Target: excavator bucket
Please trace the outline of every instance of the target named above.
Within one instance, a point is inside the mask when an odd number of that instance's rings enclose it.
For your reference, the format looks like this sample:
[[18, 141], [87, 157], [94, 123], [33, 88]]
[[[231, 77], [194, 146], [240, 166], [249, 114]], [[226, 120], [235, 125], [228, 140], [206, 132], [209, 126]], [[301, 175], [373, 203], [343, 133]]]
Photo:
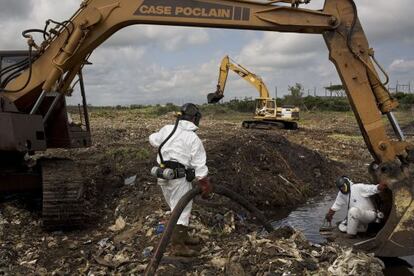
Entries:
[[390, 214], [385, 225], [377, 235], [377, 236], [371, 239], [354, 245], [356, 247], [360, 249], [375, 253], [376, 256], [391, 257], [397, 257], [413, 255], [414, 253], [414, 182], [413, 173], [406, 172], [410, 177], [398, 181], [388, 186], [392, 189], [392, 206]]
[[210, 104], [219, 102], [224, 96], [224, 95], [217, 92], [213, 92], [215, 93], [209, 93], [207, 96], [208, 103]]

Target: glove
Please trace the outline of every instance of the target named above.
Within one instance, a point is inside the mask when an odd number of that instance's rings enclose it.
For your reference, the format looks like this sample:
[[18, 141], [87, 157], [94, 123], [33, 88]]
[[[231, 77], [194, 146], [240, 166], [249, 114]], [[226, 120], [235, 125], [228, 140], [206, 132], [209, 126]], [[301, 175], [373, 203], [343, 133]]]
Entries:
[[208, 199], [209, 197], [209, 196], [213, 190], [213, 186], [210, 181], [208, 177], [204, 177], [204, 178], [198, 180], [198, 185], [201, 189], [202, 190], [202, 194], [201, 195], [203, 199]]
[[331, 209], [330, 208], [327, 214], [326, 213], [325, 219], [329, 222], [331, 222], [335, 213], [336, 212]]
[[386, 184], [382, 182], [380, 183], [379, 183], [377, 187], [378, 191], [382, 192], [383, 191], [388, 188], [387, 184]]

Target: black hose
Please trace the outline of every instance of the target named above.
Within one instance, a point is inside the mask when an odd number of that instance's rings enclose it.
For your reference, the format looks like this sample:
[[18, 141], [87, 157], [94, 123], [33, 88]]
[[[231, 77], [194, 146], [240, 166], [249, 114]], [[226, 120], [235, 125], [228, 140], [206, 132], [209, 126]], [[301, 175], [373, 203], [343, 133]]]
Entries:
[[161, 151], [162, 148], [166, 143], [174, 134], [176, 131], [177, 130], [180, 119], [180, 117], [177, 117], [174, 127], [172, 131], [166, 139], [162, 142], [158, 148], [158, 152], [160, 159], [160, 164], [162, 165], [164, 164], [164, 160]]
[[[144, 275], [149, 276], [155, 275], [157, 269], [167, 246], [172, 234], [174, 228], [181, 214], [184, 209], [193, 198], [201, 193], [201, 189], [197, 186], [191, 190], [186, 193], [179, 201], [175, 207], [172, 213], [167, 225], [154, 253], [149, 263], [146, 268]], [[236, 202], [245, 208], [252, 213], [265, 228], [269, 233], [274, 230], [270, 223], [268, 223], [266, 219], [262, 213], [256, 207], [251, 204], [245, 199], [239, 195], [227, 188], [220, 186], [213, 186], [213, 192], [226, 197]]]
[[10, 65], [4, 68], [0, 71], [0, 78], [4, 75], [8, 73], [19, 69], [24, 67], [28, 65], [29, 62], [27, 58], [26, 58], [17, 63]]
[[[63, 28], [67, 31], [68, 34], [63, 44], [63, 45], [67, 44], [67, 43], [75, 28], [74, 24], [73, 22], [69, 20], [61, 22], [55, 21], [51, 19], [48, 19], [47, 23], [53, 23], [60, 27], [62, 29], [59, 29], [57, 35], [56, 33], [52, 34], [55, 35], [50, 39], [51, 41], [55, 38], [61, 33]], [[67, 25], [70, 24], [72, 28], [72, 32], [70, 29]]]
[[23, 37], [28, 38], [29, 38], [31, 37], [27, 34], [30, 33], [41, 33], [41, 34], [49, 36], [49, 34], [43, 30], [41, 29], [29, 29], [22, 32]]
[[67, 25], [67, 23], [70, 23], [72, 27], [72, 29], [74, 29], [74, 25], [73, 22], [69, 21], [60, 22], [52, 20], [53, 19], [49, 19], [48, 22], [51, 22], [61, 27], [65, 28], [69, 35], [69, 37], [72, 33]]
[[168, 222], [167, 226], [164, 231], [162, 236], [152, 257], [149, 264], [147, 266], [144, 275], [154, 275], [158, 267], [170, 239], [175, 226], [181, 214], [184, 209], [193, 198], [201, 193], [200, 187], [196, 187], [186, 193], [179, 201], [175, 207]]
[[50, 35], [47, 31], [47, 27], [49, 26], [50, 22], [48, 19], [45, 24], [45, 26], [43, 30], [43, 37], [45, 42], [48, 38], [49, 37], [50, 39]]
[[8, 75], [2, 82], [0, 85], [2, 88], [6, 87], [9, 82], [20, 75], [22, 71], [23, 71], [28, 68], [26, 63], [26, 65], [19, 67], [18, 70], [16, 70]]
[[31, 79], [32, 75], [32, 46], [29, 46], [29, 58], [28, 56], [29, 62], [29, 74], [25, 84], [19, 89], [15, 90], [7, 90], [3, 88], [0, 88], [0, 92], [16, 93], [21, 91], [27, 87]]
[[26, 58], [16, 63], [14, 63], [5, 67], [1, 69], [0, 74], [0, 76], [4, 74], [3, 72], [8, 70], [10, 71], [14, 69], [16, 69], [13, 67], [18, 67], [23, 64], [28, 62], [28, 59]]

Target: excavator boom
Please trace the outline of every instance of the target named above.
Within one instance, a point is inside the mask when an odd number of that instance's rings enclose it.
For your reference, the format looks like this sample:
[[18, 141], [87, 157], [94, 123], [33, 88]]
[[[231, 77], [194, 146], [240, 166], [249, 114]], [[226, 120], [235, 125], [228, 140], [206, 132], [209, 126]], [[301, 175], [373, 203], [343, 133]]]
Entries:
[[[46, 124], [49, 117], [54, 118], [64, 106], [61, 102], [61, 95], [69, 93], [71, 83], [83, 67], [92, 51], [118, 30], [131, 24], [148, 24], [204, 27], [322, 34], [328, 47], [330, 60], [334, 63], [341, 78], [365, 142], [375, 161], [375, 172], [381, 178], [389, 176], [390, 168], [397, 164], [397, 173], [392, 175], [393, 180], [398, 179], [397, 184], [391, 186], [394, 198], [391, 216], [384, 228], [370, 244], [369, 250], [383, 256], [395, 256], [409, 254], [414, 254], [413, 215], [414, 211], [412, 174], [406, 170], [414, 162], [413, 146], [405, 141], [392, 112], [398, 105], [381, 82], [372, 60], [373, 52], [369, 45], [359, 20], [355, 3], [351, 0], [326, 0], [323, 10], [319, 11], [301, 8], [301, 3], [310, 1], [280, 1], [180, 0], [85, 0], [78, 11], [68, 20], [60, 23], [51, 31], [44, 31], [45, 41], [37, 45], [30, 35], [30, 31], [25, 32], [31, 49], [36, 49], [36, 54], [31, 55], [27, 63], [21, 64], [15, 68], [27, 68], [20, 73], [14, 74], [0, 85], [0, 130], [5, 129], [11, 124], [23, 121], [34, 121], [39, 128]], [[42, 138], [39, 130], [27, 128], [27, 144], [31, 146], [30, 151], [44, 150], [44, 144], [37, 145], [36, 141], [31, 142], [32, 137]], [[1, 133], [0, 142], [0, 152], [17, 147], [6, 133]], [[39, 107], [49, 93], [58, 93], [54, 100], [44, 112]], [[388, 136], [381, 116], [386, 114], [395, 132], [395, 137]], [[3, 147], [3, 139], [7, 139], [7, 149]], [[56, 125], [52, 132], [59, 135]], [[293, 3], [290, 6], [282, 3]]]
[[265, 99], [269, 99], [270, 97], [268, 90], [265, 84], [261, 78], [248, 70], [241, 65], [230, 61], [230, 56], [226, 56], [222, 59], [219, 71], [219, 76], [218, 80], [217, 89], [215, 93], [211, 93], [207, 96], [208, 98], [208, 103], [216, 103], [223, 98], [226, 84], [228, 76], [229, 70], [231, 70], [237, 74], [242, 78], [254, 86], [259, 93], [259, 97]]
[[207, 96], [208, 103], [216, 103], [224, 97], [224, 92], [228, 76], [229, 70], [231, 70], [254, 87], [259, 93], [259, 97], [254, 101], [256, 102], [255, 115], [253, 120], [249, 120], [243, 121], [242, 126], [246, 128], [264, 128], [274, 127], [288, 129], [297, 129], [297, 123], [293, 121], [299, 120], [299, 108], [295, 107], [284, 108], [282, 107], [278, 107], [275, 99], [270, 98], [269, 92], [261, 77], [253, 73], [241, 65], [231, 60], [229, 56], [225, 56], [222, 60], [219, 71], [219, 75], [217, 87], [215, 93], [209, 93]]

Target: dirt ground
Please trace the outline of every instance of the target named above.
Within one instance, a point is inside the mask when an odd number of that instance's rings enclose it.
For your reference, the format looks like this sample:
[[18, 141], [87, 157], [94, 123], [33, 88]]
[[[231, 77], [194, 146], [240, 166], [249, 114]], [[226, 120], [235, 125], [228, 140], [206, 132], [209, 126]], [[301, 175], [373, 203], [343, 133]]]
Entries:
[[[168, 220], [168, 210], [158, 186], [149, 172], [155, 161], [156, 152], [147, 141], [149, 135], [174, 120], [171, 114], [155, 118], [133, 110], [97, 110], [91, 112], [91, 119], [94, 143], [91, 148], [68, 151], [64, 150], [49, 151], [44, 155], [73, 158], [77, 161], [86, 179], [87, 199], [90, 204], [89, 217], [85, 230], [46, 232], [41, 228], [40, 201], [39, 195], [8, 195], [0, 200], [0, 274], [11, 275], [61, 275], [78, 274], [83, 275], [138, 274], [142, 273], [161, 235], [157, 231], [157, 225]], [[372, 158], [364, 145], [354, 118], [351, 113], [306, 113], [301, 121], [299, 130], [247, 130], [241, 128], [239, 118], [225, 118], [220, 115], [210, 114], [203, 119], [198, 134], [203, 141], [208, 155], [208, 166], [214, 183], [227, 186], [242, 195], [264, 212], [270, 220], [281, 218], [291, 209], [311, 197], [333, 189], [333, 181], [338, 175], [346, 174], [359, 181], [370, 181], [366, 170]], [[285, 271], [295, 275], [310, 274], [329, 275], [339, 271], [341, 256], [352, 254], [370, 264], [361, 269], [361, 275], [368, 273], [381, 274], [381, 264], [363, 253], [350, 253], [336, 244], [314, 245], [305, 240], [302, 234], [290, 229], [281, 229], [270, 235], [262, 234], [260, 226], [253, 225], [251, 216], [234, 204], [216, 196], [207, 203], [197, 198], [192, 214], [191, 224], [195, 233], [203, 239], [200, 258], [188, 259], [165, 257], [159, 269], [159, 274], [188, 275], [282, 275]], [[132, 176], [137, 176], [131, 181], [124, 181]], [[407, 120], [404, 127], [412, 127]]]

